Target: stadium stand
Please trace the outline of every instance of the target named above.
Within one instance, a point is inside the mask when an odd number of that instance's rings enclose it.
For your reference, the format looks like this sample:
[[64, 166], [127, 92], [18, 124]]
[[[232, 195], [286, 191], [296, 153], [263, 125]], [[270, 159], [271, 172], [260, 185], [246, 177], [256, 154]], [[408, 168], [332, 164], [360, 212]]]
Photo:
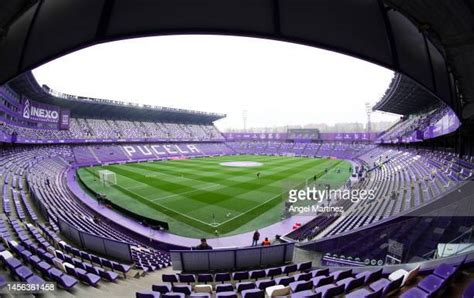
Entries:
[[[107, 282], [121, 283], [132, 271], [139, 275], [156, 273], [163, 278], [163, 284], [155, 284], [146, 290], [136, 292], [136, 297], [212, 297], [257, 297], [283, 295], [294, 297], [330, 297], [344, 294], [347, 298], [403, 293], [404, 297], [418, 293], [429, 295], [445, 290], [448, 286], [434, 273], [412, 283], [406, 281], [409, 270], [365, 278], [360, 268], [386, 265], [391, 240], [410, 248], [403, 256], [403, 262], [411, 263], [432, 260], [439, 243], [450, 243], [455, 239], [465, 239], [474, 224], [470, 217], [442, 217], [435, 215], [420, 217], [404, 217], [409, 213], [442, 199], [449, 192], [458, 188], [471, 178], [474, 165], [471, 159], [442, 151], [407, 147], [403, 148], [354, 140], [247, 140], [226, 140], [213, 123], [152, 121], [137, 118], [129, 119], [77, 117], [72, 114], [68, 129], [25, 127], [6, 120], [1, 129], [7, 136], [15, 136], [18, 143], [46, 142], [52, 145], [20, 145], [6, 146], [1, 150], [2, 204], [4, 217], [1, 225], [4, 245], [1, 255], [12, 279], [34, 282], [56, 281], [61, 288], [71, 291], [84, 286], [98, 287]], [[334, 238], [333, 245], [319, 244], [316, 250], [325, 253], [321, 259], [322, 266], [346, 265], [351, 269], [327, 269], [306, 263], [214, 274], [166, 273], [172, 264], [169, 252], [170, 246], [159, 244], [151, 246], [142, 235], [126, 229], [120, 224], [102, 216], [81, 201], [69, 187], [70, 171], [78, 167], [184, 158], [241, 155], [252, 155], [342, 159], [351, 161], [352, 177], [349, 189], [376, 189], [375, 201], [336, 201], [332, 206], [342, 207], [345, 211], [319, 214], [283, 237], [281, 241], [295, 241], [302, 247]], [[448, 107], [441, 105], [400, 122], [381, 135], [377, 139], [400, 140], [435, 124], [446, 116]], [[0, 90], [6, 105], [13, 111], [20, 108], [21, 96], [7, 86]], [[371, 241], [372, 234], [379, 235], [376, 241]], [[368, 228], [371, 234], [360, 234]]]

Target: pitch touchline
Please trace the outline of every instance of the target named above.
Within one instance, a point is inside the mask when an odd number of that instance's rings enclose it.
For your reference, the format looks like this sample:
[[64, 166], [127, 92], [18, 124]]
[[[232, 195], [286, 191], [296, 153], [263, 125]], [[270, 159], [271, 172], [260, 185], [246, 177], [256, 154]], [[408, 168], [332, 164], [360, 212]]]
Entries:
[[157, 198], [152, 199], [149, 201], [155, 202], [156, 200], [160, 200], [174, 197], [184, 195], [182, 194], [187, 194], [203, 190], [207, 190], [208, 189], [220, 187], [220, 185], [216, 184], [212, 185], [209, 185], [205, 187], [200, 188], [188, 191], [176, 194], [174, 194]]

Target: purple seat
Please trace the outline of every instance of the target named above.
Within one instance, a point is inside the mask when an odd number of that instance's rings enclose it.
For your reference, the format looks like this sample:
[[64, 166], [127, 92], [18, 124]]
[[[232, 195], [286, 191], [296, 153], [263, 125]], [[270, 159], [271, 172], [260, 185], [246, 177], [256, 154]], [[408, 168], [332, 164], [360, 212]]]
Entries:
[[68, 255], [65, 255], [64, 258], [65, 258], [64, 261], [68, 263], [73, 264], [73, 258]]
[[[430, 296], [430, 295], [419, 288], [415, 287], [414, 287], [403, 293], [400, 297], [401, 298], [429, 298]], [[470, 298], [474, 297], [472, 295], [468, 297]]]
[[176, 275], [174, 274], [163, 274], [162, 276], [162, 280], [163, 282], [167, 282], [171, 283], [172, 286], [175, 282], [178, 282], [178, 279]]
[[37, 257], [39, 256], [33, 255], [29, 257], [29, 263], [32, 264], [36, 264], [42, 261], [41, 258]]
[[20, 252], [21, 257], [24, 261], [28, 261], [29, 257], [31, 257], [33, 254], [28, 250], [24, 250]]
[[311, 269], [312, 267], [312, 263], [311, 261], [309, 262], [305, 262], [297, 264], [298, 271], [303, 272]]
[[261, 280], [256, 282], [256, 287], [261, 290], [265, 290], [268, 287], [276, 285], [276, 281], [274, 280]]
[[344, 292], [347, 293], [355, 289], [364, 285], [364, 277], [362, 276], [358, 278], [349, 277], [336, 282], [337, 285], [343, 285], [344, 287]]
[[198, 274], [197, 279], [198, 282], [201, 283], [207, 284], [208, 282], [212, 282], [214, 281], [213, 276], [212, 274]]
[[73, 263], [74, 267], [80, 268], [84, 270], [86, 270], [85, 266], [80, 259], [74, 258], [73, 259]]
[[46, 262], [43, 261], [35, 265], [35, 269], [36, 267], [42, 274], [47, 275], [49, 270], [52, 268], [51, 265]]
[[238, 298], [237, 294], [233, 291], [229, 291], [231, 292], [222, 292], [216, 293], [216, 298]]
[[5, 263], [10, 270], [11, 271], [12, 271], [17, 268], [21, 266], [23, 266], [22, 265], [21, 261], [14, 257], [11, 257], [7, 259], [6, 258]]
[[369, 287], [372, 291], [376, 291], [380, 289], [382, 289], [388, 285], [391, 281], [385, 278], [382, 278], [370, 284]]
[[102, 266], [105, 266], [110, 268], [113, 269], [113, 266], [111, 261], [107, 259], [102, 258], [98, 258], [100, 259], [100, 264], [101, 262]]
[[99, 257], [95, 255], [90, 255], [91, 257], [91, 261], [101, 266], [102, 267], [103, 265], [100, 257]]
[[77, 273], [75, 268], [69, 266], [65, 266], [66, 272], [67, 274], [77, 277]]
[[309, 281], [311, 281], [313, 285], [313, 287], [318, 287], [329, 284], [333, 283], [334, 279], [334, 276], [318, 276], [313, 278]]
[[445, 280], [433, 274], [430, 274], [418, 283], [417, 287], [421, 289], [427, 293], [431, 296], [432, 296], [436, 295], [445, 284]]
[[47, 253], [45, 252], [47, 251], [42, 248], [38, 248], [37, 250], [37, 254], [41, 257], [43, 258], [45, 253]]
[[43, 257], [48, 263], [52, 264], [53, 263], [53, 259], [56, 257], [54, 255], [48, 252], [46, 252], [43, 256]]
[[62, 287], [67, 290], [71, 289], [73, 287], [77, 284], [77, 280], [73, 277], [63, 273], [63, 272], [55, 268], [51, 268], [48, 272], [50, 279], [54, 280], [55, 281]]
[[82, 251], [80, 253], [80, 257], [84, 260], [91, 261], [91, 255], [89, 253]]
[[292, 264], [290, 265], [284, 266], [282, 270], [283, 274], [286, 274], [287, 276], [291, 273], [297, 272], [298, 270], [298, 265], [296, 264]]
[[260, 278], [262, 278], [266, 276], [266, 274], [265, 270], [253, 270], [255, 271], [250, 271], [249, 277], [251, 278], [249, 279], [255, 279], [256, 281]]
[[231, 280], [231, 276], [230, 273], [217, 273], [215, 276], [215, 280], [216, 282], [220, 282], [223, 283]]
[[191, 283], [195, 283], [196, 281], [195, 276], [191, 274], [178, 274], [179, 282], [183, 283], [187, 283], [189, 285]]
[[187, 296], [191, 294], [192, 293], [192, 289], [190, 285], [176, 285], [172, 286], [172, 292], [175, 293], [182, 293]]
[[337, 296], [343, 293], [344, 293], [344, 285], [339, 285], [329, 284], [319, 287], [315, 288], [315, 292], [317, 293], [321, 293], [322, 297], [325, 298], [329, 298]]
[[102, 268], [96, 267], [93, 268], [98, 272], [98, 275], [102, 278], [112, 282], [116, 281], [118, 278], [118, 274], [112, 271], [107, 271]]
[[234, 290], [234, 286], [233, 288], [232, 284], [217, 284], [215, 290], [216, 288], [216, 293], [223, 292], [233, 292]]
[[446, 280], [452, 277], [457, 271], [457, 269], [458, 267], [451, 265], [446, 264], [442, 264], [438, 266], [437, 266], [433, 272], [433, 274], [434, 274], [439, 277]]
[[387, 279], [381, 279], [370, 284], [369, 287], [372, 291], [376, 292], [383, 288], [381, 295], [386, 296], [393, 292], [398, 291], [401, 286], [403, 279], [403, 277], [398, 278], [398, 279], [391, 281]]
[[125, 279], [126, 277], [126, 273], [130, 271], [131, 267], [131, 266], [114, 262], [112, 262], [112, 268], [114, 271], [118, 271], [124, 274]]
[[143, 291], [136, 292], [136, 298], [160, 298], [160, 293], [152, 291], [145, 290], [141, 290]]
[[[100, 276], [100, 274], [97, 268], [90, 264], [84, 263], [83, 262], [83, 267], [85, 267], [81, 269], [83, 269], [90, 273], [92, 273]], [[102, 268], [99, 269], [103, 270]]]
[[236, 284], [236, 289], [239, 293], [245, 290], [252, 289], [254, 289], [256, 287], [255, 283], [251, 282], [240, 282]]
[[249, 279], [249, 272], [247, 271], [244, 271], [240, 272], [234, 272], [232, 275], [232, 279], [235, 281], [237, 281], [242, 282], [240, 281], [245, 280]]
[[152, 290], [156, 292], [163, 294], [171, 292], [172, 289], [170, 285], [164, 284], [159, 284], [157, 285], [152, 285]]
[[257, 289], [248, 289], [242, 291], [241, 296], [243, 298], [263, 298], [265, 297], [265, 293], [263, 290]]
[[328, 276], [329, 274], [329, 268], [326, 268], [322, 269], [316, 269], [309, 272], [312, 273], [312, 277], [323, 276]]
[[90, 273], [88, 273], [84, 270], [80, 268], [76, 268], [75, 270], [78, 278], [82, 281], [92, 286], [96, 286], [99, 282], [100, 281], [100, 277], [97, 275]]
[[281, 285], [287, 286], [291, 283], [295, 281], [294, 277], [292, 276], [288, 276], [290, 277], [283, 277], [275, 278], [275, 280], [276, 284]]
[[296, 281], [289, 284], [289, 286], [290, 288], [292, 293], [294, 293], [307, 290], [311, 290], [313, 287], [313, 282], [311, 281]]
[[370, 284], [370, 283], [379, 279], [382, 277], [382, 268], [379, 269], [374, 271], [364, 271], [357, 274], [356, 273], [356, 278], [363, 277], [364, 277], [364, 283], [366, 284]]
[[291, 298], [322, 298], [321, 293], [315, 293], [314, 291], [310, 290], [306, 290], [304, 291], [293, 293], [291, 294]]
[[349, 270], [341, 270], [335, 271], [331, 273], [330, 272], [330, 276], [334, 276], [334, 280], [337, 281], [348, 277], [352, 277], [352, 269], [347, 269]]
[[281, 275], [282, 273], [282, 269], [281, 267], [278, 267], [274, 268], [270, 268], [266, 270], [266, 274], [267, 276], [272, 278], [272, 280], [274, 276]]
[[294, 276], [295, 280], [298, 281], [309, 281], [312, 277], [312, 273], [300, 273], [295, 275]]
[[14, 271], [15, 275], [22, 281], [26, 281], [26, 279], [33, 275], [33, 273], [28, 267], [24, 266], [21, 266], [14, 269]]

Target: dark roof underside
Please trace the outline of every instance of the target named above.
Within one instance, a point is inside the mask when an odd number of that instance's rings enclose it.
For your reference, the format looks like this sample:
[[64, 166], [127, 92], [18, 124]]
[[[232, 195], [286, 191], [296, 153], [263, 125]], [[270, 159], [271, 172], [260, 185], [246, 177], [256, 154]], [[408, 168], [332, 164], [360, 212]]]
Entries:
[[425, 110], [429, 107], [436, 105], [439, 101], [437, 98], [425, 90], [412, 80], [405, 76], [396, 74], [392, 80], [388, 89], [383, 97], [373, 108], [373, 110], [377, 110], [392, 113], [404, 115], [414, 114]]

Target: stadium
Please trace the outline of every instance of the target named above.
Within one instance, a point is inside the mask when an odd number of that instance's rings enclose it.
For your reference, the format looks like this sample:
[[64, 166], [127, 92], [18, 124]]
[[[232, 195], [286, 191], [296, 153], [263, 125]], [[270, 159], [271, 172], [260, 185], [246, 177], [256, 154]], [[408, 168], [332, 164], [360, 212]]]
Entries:
[[[0, 182], [1, 209], [0, 224], [0, 292], [2, 296], [179, 298], [340, 297], [474, 297], [474, 185], [473, 103], [474, 99], [474, 5], [473, 1], [369, 0], [365, 1], [247, 0], [148, 1], [104, 0], [84, 1], [10, 0], [0, 2]], [[367, 124], [359, 129], [296, 127], [285, 126], [273, 131], [247, 129], [243, 112], [244, 129], [223, 131], [218, 125], [232, 116], [212, 110], [195, 109], [157, 105], [134, 103], [117, 98], [105, 99], [56, 89], [41, 83], [34, 70], [54, 60], [97, 45], [126, 40], [167, 35], [214, 35], [269, 40], [335, 52], [371, 63], [394, 72], [384, 94], [372, 105], [366, 105]], [[370, 116], [377, 111], [397, 115], [398, 120], [381, 130], [372, 129]], [[314, 113], [309, 104], [299, 108], [301, 115]], [[281, 110], [298, 104], [291, 97]], [[351, 84], [341, 81], [336, 89], [344, 89]]]

